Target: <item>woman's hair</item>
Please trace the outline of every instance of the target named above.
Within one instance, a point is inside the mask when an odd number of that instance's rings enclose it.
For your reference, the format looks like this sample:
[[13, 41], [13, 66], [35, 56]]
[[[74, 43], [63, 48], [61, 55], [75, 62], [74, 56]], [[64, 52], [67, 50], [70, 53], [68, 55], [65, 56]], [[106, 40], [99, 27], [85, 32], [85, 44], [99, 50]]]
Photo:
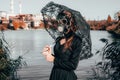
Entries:
[[[70, 31], [71, 32], [71, 30], [74, 34], [77, 29], [75, 22], [75, 20], [72, 14], [73, 13], [71, 13], [67, 11], [65, 11], [66, 16], [68, 12], [69, 13], [70, 21], [70, 27], [68, 31], [69, 31], [68, 33], [68, 35]], [[64, 50], [68, 49], [72, 49], [71, 46], [71, 44], [73, 40], [73, 34], [72, 36], [68, 38], [64, 46]]]
[[73, 40], [73, 36], [71, 36], [66, 42], [64, 46], [64, 52], [66, 49], [70, 49], [71, 51], [72, 47], [71, 49], [71, 44]]

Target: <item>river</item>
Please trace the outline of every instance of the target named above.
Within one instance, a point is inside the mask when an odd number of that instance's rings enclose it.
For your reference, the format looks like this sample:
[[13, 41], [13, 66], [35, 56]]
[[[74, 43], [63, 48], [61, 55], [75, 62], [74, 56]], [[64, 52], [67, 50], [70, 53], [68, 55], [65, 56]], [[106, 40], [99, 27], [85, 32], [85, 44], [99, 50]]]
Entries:
[[[10, 46], [11, 52], [11, 56], [12, 58], [16, 58], [21, 55], [22, 56], [23, 56], [26, 61], [27, 59], [27, 63], [29, 64], [33, 64], [31, 65], [36, 64], [36, 65], [39, 64], [40, 62], [43, 63], [45, 62], [43, 60], [42, 62], [40, 61], [44, 58], [41, 54], [41, 52], [44, 46], [48, 44], [48, 45], [53, 43], [54, 41], [51, 37], [46, 31], [41, 29], [42, 30], [26, 30], [10, 31], [6, 31], [4, 32], [6, 41], [8, 42], [11, 47]], [[107, 40], [112, 41], [113, 39], [109, 33], [105, 31], [91, 31], [90, 34], [91, 32], [92, 46], [92, 52], [94, 53], [98, 50], [102, 48], [105, 44], [100, 41], [99, 39], [104, 38], [109, 39]]]

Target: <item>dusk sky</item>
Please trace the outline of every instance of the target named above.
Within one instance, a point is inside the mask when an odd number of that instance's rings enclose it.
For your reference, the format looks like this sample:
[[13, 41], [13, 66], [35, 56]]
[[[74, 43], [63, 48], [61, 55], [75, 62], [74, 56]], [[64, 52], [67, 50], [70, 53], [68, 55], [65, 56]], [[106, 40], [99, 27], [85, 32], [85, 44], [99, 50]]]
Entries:
[[[22, 13], [29, 14], [29, 13], [34, 14], [39, 14], [41, 9], [49, 2], [52, 1], [59, 4], [65, 5], [70, 8], [74, 9], [81, 12], [81, 13], [86, 19], [90, 19], [94, 20], [95, 19], [97, 20], [106, 19], [109, 14], [113, 19], [113, 17], [115, 12], [120, 11], [120, 0], [21, 0], [22, 4]], [[10, 11], [10, 0], [0, 0], [0, 11], [5, 11], [9, 13]], [[19, 0], [14, 0], [14, 11], [15, 13], [19, 13], [19, 5], [18, 7]]]

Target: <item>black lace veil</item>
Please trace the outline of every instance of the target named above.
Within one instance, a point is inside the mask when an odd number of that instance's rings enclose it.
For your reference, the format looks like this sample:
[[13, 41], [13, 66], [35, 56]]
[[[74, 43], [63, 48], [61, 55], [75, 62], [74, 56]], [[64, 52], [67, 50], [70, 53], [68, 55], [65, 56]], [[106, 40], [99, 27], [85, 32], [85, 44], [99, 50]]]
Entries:
[[[43, 16], [43, 19], [46, 31], [50, 34], [52, 38], [56, 40], [57, 36], [56, 37], [57, 32], [56, 27], [58, 26], [53, 24], [58, 22], [56, 20], [56, 19], [59, 13], [64, 10], [68, 11], [73, 14], [71, 15], [74, 17], [76, 28], [77, 26], [77, 29], [75, 33], [75, 34], [81, 38], [82, 40], [82, 49], [80, 55], [80, 59], [83, 60], [81, 59], [90, 58], [88, 57], [92, 56], [91, 49], [91, 45], [92, 45], [91, 41], [90, 32], [90, 27], [84, 19], [80, 13], [80, 12], [74, 10], [67, 7], [63, 5], [57, 4], [53, 2], [48, 3], [45, 7], [42, 8], [41, 12]], [[49, 23], [49, 27], [48, 25]]]

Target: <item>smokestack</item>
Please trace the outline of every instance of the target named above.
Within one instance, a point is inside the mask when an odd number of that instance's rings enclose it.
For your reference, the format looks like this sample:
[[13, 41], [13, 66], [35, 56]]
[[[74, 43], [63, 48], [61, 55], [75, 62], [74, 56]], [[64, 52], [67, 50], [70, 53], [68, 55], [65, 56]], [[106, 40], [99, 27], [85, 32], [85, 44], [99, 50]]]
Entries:
[[22, 12], [22, 5], [21, 0], [19, 0], [19, 14], [23, 13]]
[[13, 15], [14, 13], [14, 0], [10, 0], [10, 11]]

